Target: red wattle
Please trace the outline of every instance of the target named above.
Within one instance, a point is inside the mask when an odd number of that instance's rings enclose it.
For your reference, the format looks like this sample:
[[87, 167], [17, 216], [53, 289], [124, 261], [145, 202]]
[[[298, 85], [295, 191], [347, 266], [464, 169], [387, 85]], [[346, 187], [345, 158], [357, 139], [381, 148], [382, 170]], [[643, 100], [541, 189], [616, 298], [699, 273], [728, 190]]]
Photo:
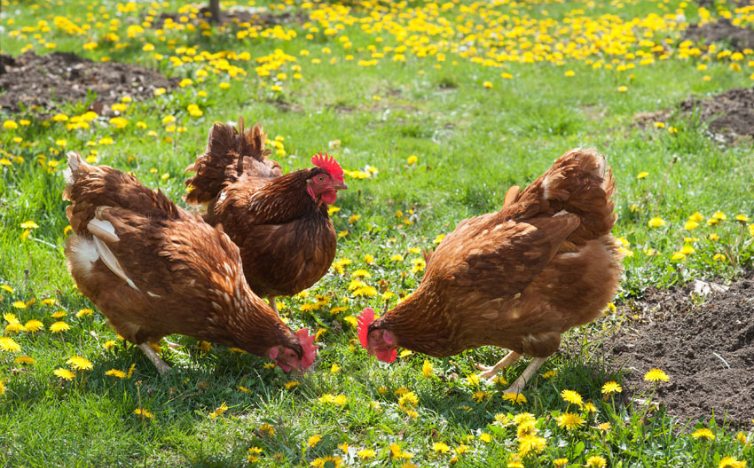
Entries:
[[397, 349], [389, 349], [391, 350], [377, 351], [375, 352], [375, 356], [380, 360], [384, 362], [391, 363], [396, 359], [397, 353]]

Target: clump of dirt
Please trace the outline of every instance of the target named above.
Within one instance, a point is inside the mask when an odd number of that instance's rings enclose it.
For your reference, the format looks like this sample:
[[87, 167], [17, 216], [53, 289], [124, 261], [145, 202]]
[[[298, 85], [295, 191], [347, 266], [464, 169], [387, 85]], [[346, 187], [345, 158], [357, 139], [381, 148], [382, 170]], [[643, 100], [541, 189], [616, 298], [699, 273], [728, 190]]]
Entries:
[[27, 109], [41, 108], [42, 111], [49, 111], [64, 103], [75, 103], [86, 100], [89, 92], [96, 92], [96, 101], [91, 106], [99, 113], [108, 113], [110, 105], [119, 101], [122, 96], [127, 95], [136, 100], [152, 97], [156, 88], [172, 89], [176, 86], [177, 80], [169, 79], [157, 72], [137, 65], [115, 62], [95, 62], [72, 53], [56, 52], [41, 56], [30, 51], [18, 57], [14, 58], [7, 55], [0, 55], [0, 105], [14, 112], [20, 111], [22, 105]]
[[[247, 23], [251, 25], [266, 26], [273, 26], [286, 24], [293, 21], [302, 24], [308, 21], [308, 17], [305, 13], [298, 11], [294, 13], [290, 12], [285, 12], [274, 14], [262, 9], [249, 7], [247, 8], [237, 8], [230, 10], [220, 12], [220, 17], [216, 24], [223, 26], [235, 24]], [[152, 27], [156, 29], [163, 28], [167, 20], [169, 19], [177, 23], [183, 23], [187, 22], [180, 17], [188, 17], [188, 15], [175, 13], [162, 13], [158, 19], [154, 22]], [[198, 25], [203, 22], [210, 23], [210, 13], [209, 8], [205, 6], [199, 9], [195, 19], [189, 19], [194, 25]]]
[[712, 292], [701, 305], [696, 305], [690, 289], [678, 288], [668, 291], [652, 291], [642, 302], [626, 308], [626, 313], [633, 315], [638, 312], [646, 317], [646, 321], [625, 325], [621, 331], [603, 344], [606, 353], [613, 358], [615, 366], [628, 372], [624, 378], [624, 390], [635, 397], [644, 392], [650, 393], [655, 384], [643, 381], [643, 377], [650, 369], [657, 368], [664, 370], [670, 378], [669, 383], [660, 383], [654, 401], [664, 405], [668, 413], [684, 422], [688, 420], [707, 420], [714, 415], [718, 424], [725, 420], [735, 426], [749, 426], [754, 415], [754, 272], [750, 272], [746, 277], [723, 292]]
[[733, 25], [729, 19], [722, 18], [715, 22], [707, 23], [701, 26], [694, 24], [690, 25], [684, 32], [683, 37], [684, 40], [711, 42], [724, 42], [728, 43], [735, 49], [740, 51], [749, 48], [754, 48], [754, 30]]
[[708, 128], [715, 138], [721, 141], [732, 143], [742, 138], [754, 138], [754, 88], [733, 88], [720, 94], [705, 98], [691, 97], [683, 101], [674, 109], [639, 114], [634, 117], [635, 124], [640, 127], [646, 127], [655, 122], [664, 122], [673, 117], [677, 116], [696, 120], [702, 123], [708, 123]]

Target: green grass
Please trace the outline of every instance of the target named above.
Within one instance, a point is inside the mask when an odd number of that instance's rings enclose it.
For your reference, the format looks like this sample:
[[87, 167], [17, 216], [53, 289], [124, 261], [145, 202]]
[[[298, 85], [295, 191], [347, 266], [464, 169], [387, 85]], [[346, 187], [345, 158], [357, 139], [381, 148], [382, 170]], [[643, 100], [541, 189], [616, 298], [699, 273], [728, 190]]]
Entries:
[[[498, 209], [509, 186], [530, 183], [559, 155], [575, 146], [593, 147], [607, 155], [618, 183], [616, 235], [626, 240], [625, 278], [618, 299], [637, 296], [648, 286], [665, 287], [695, 278], [732, 279], [751, 266], [752, 236], [735, 215], [754, 216], [752, 144], [722, 145], [707, 137], [704, 125], [675, 115], [662, 129], [633, 127], [633, 115], [670, 108], [691, 94], [703, 96], [752, 83], [748, 55], [736, 73], [727, 58], [702, 50], [709, 60], [678, 57], [679, 27], [659, 27], [652, 35], [656, 42], [673, 39], [670, 58], [624, 71], [593, 68], [593, 61], [635, 63], [639, 61], [603, 52], [587, 57], [529, 63], [499, 61], [500, 67], [486, 67], [449, 45], [444, 62], [405, 52], [406, 62], [393, 61], [391, 51], [373, 67], [357, 63], [373, 58], [368, 48], [399, 45], [389, 32], [371, 33], [333, 18], [345, 28], [335, 36], [324, 35], [326, 26], [286, 20], [281, 27], [298, 32], [294, 39], [237, 39], [235, 26], [206, 37], [196, 32], [167, 32], [163, 43], [150, 28], [128, 40], [125, 28], [163, 11], [176, 12], [183, 4], [135, 5], [136, 11], [120, 13], [114, 1], [69, 3], [3, 1], [2, 52], [17, 55], [29, 43], [40, 53], [48, 50], [34, 35], [86, 57], [144, 64], [179, 79], [191, 77], [195, 84], [131, 105], [123, 114], [130, 124], [119, 131], [102, 116], [87, 130], [70, 130], [49, 119], [57, 112], [81, 116], [87, 105], [63, 106], [45, 115], [31, 110], [15, 116], [0, 108], [1, 119], [32, 123], [0, 134], [0, 196], [0, 258], [1, 310], [21, 320], [41, 319], [45, 330], [10, 335], [36, 363], [28, 368], [12, 362], [19, 354], [0, 351], [0, 378], [6, 391], [0, 398], [0, 463], [6, 466], [239, 466], [247, 463], [248, 448], [260, 447], [260, 466], [304, 466], [335, 454], [350, 466], [447, 466], [459, 444], [468, 446], [455, 466], [504, 466], [517, 453], [516, 425], [506, 421], [524, 410], [533, 414], [546, 446], [541, 454], [525, 457], [524, 466], [553, 466], [552, 460], [568, 457], [570, 466], [584, 465], [591, 456], [603, 456], [611, 466], [717, 466], [726, 455], [754, 463], [754, 451], [718, 418], [706, 424], [718, 437], [713, 441], [691, 438], [686, 423], [650, 408], [601, 398], [602, 384], [620, 378], [591, 344], [621, 320], [615, 316], [565, 335], [567, 343], [582, 353], [553, 356], [526, 392], [527, 404], [515, 405], [501, 399], [502, 385], [486, 386], [467, 381], [475, 362], [494, 363], [503, 352], [485, 348], [444, 360], [430, 359], [434, 375], [422, 377], [423, 355], [407, 355], [390, 366], [366, 358], [349, 320], [367, 305], [383, 309], [383, 297], [353, 296], [348, 290], [352, 272], [362, 267], [372, 274], [364, 282], [396, 295], [386, 300], [390, 306], [417, 286], [422, 273], [410, 271], [421, 251], [464, 218]], [[75, 313], [92, 305], [74, 289], [63, 255], [66, 204], [61, 200], [64, 151], [75, 150], [122, 170], [133, 171], [146, 185], [163, 190], [177, 202], [185, 192], [183, 170], [202, 150], [213, 121], [235, 121], [239, 115], [263, 123], [271, 139], [281, 135], [284, 154], [275, 154], [286, 171], [306, 167], [311, 154], [329, 150], [348, 171], [375, 170], [368, 179], [348, 178], [349, 191], [340, 193], [333, 219], [341, 237], [337, 259], [352, 259], [342, 275], [331, 271], [305, 296], [283, 300], [291, 326], [322, 330], [319, 358], [312, 372], [298, 378], [264, 366], [266, 361], [217, 346], [202, 354], [190, 338], [176, 337], [186, 355], [164, 352], [175, 371], [163, 379], [139, 350], [120, 341], [108, 350], [101, 345], [116, 337], [98, 312], [78, 318]], [[634, 1], [606, 4], [541, 2], [489, 4], [461, 14], [459, 3], [438, 15], [453, 24], [469, 19], [481, 25], [480, 8], [517, 18], [596, 19], [609, 12], [624, 20], [674, 14], [680, 2]], [[207, 61], [173, 67], [166, 57], [181, 56], [166, 41], [204, 51], [248, 52], [252, 61], [229, 60], [247, 75], [212, 74], [202, 81], [197, 72]], [[272, 77], [257, 77], [255, 60], [278, 49], [297, 58], [271, 73], [287, 73], [282, 92], [271, 91]], [[85, 356], [95, 367], [67, 383], [52, 373], [72, 356]], [[586, 417], [585, 427], [571, 432], [559, 427], [555, 419], [568, 409]], [[598, 410], [590, 415], [560, 399], [562, 389], [575, 390]], [[69, 35], [53, 24], [59, 14], [92, 29], [81, 35]], [[352, 17], [364, 18], [390, 3], [350, 4]], [[71, 330], [51, 334], [52, 314], [62, 310]], [[403, 387], [417, 396], [414, 416], [394, 392]], [[102, 39], [113, 17], [123, 49]], [[398, 12], [432, 7], [418, 0], [396, 8], [396, 23], [407, 24]], [[683, 224], [697, 211], [705, 217], [696, 230], [686, 231]], [[172, 114], [185, 132], [169, 132], [162, 119]], [[133, 376], [122, 380], [104, 374], [111, 369], [126, 371], [134, 365]], [[391, 443], [414, 455], [411, 460], [394, 458]], [[480, 56], [503, 43], [476, 41]], [[715, 227], [705, 223], [718, 210], [728, 217]], [[345, 395], [344, 406], [321, 401], [327, 395]], [[144, 43], [154, 43], [163, 60], [142, 51]], [[696, 250], [683, 259], [670, 259], [686, 245]], [[189, 117], [187, 105], [198, 104], [204, 116]], [[523, 370], [523, 362], [504, 374], [511, 381]], [[358, 450], [375, 449], [375, 458], [359, 459]], [[292, 4], [282, 7], [308, 15], [313, 10]], [[448, 444], [450, 453], [433, 451], [435, 441]], [[115, 144], [87, 146], [103, 137], [111, 137]], [[662, 217], [665, 227], [649, 228], [651, 218]], [[140, 407], [152, 413], [151, 420], [133, 414]], [[613, 427], [603, 435], [595, 426], [606, 421]], [[215, 418], [208, 416], [224, 403], [229, 409]], [[691, 4], [684, 13], [694, 21], [698, 10]], [[306, 443], [314, 434], [323, 438], [312, 448]], [[300, 312], [301, 305], [318, 303], [311, 311]], [[39, 225], [25, 235], [25, 221]], [[88, 42], [99, 42], [93, 51], [82, 48]], [[552, 369], [558, 372], [551, 380], [541, 376]], [[354, 44], [343, 49], [342, 35]], [[330, 315], [337, 305], [348, 310]], [[726, 14], [723, 4], [712, 15]], [[38, 30], [13, 33], [25, 26]]]

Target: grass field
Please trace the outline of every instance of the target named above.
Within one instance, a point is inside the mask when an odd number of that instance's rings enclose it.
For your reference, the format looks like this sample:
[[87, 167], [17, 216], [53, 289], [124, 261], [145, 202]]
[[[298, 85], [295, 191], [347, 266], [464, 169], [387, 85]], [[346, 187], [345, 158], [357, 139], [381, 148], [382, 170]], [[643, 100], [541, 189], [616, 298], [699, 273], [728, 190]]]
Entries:
[[[567, 335], [565, 341], [582, 349], [581, 356], [553, 356], [519, 402], [502, 399], [503, 382], [487, 386], [474, 375], [473, 362], [495, 363], [503, 351], [484, 348], [443, 361], [405, 352], [390, 366], [368, 358], [355, 340], [355, 317], [365, 305], [380, 309], [415, 289], [423, 271], [422, 249], [431, 248], [462, 219], [498, 209], [508, 186], [527, 184], [572, 146], [594, 147], [607, 156], [618, 182], [616, 234], [624, 244], [626, 273], [617, 301], [695, 278], [734, 278], [751, 265], [754, 206], [752, 143], [719, 144], [693, 119], [677, 118], [641, 129], [633, 125], [633, 115], [669, 108], [690, 95], [707, 95], [754, 82], [754, 52], [681, 42], [686, 23], [729, 17], [743, 25], [754, 23], [754, 10], [718, 2], [708, 10], [676, 0], [481, 2], [274, 2], [258, 0], [255, 6], [281, 23], [202, 28], [194, 6], [178, 2], [46, 1], [2, 1], [2, 53], [72, 51], [89, 58], [141, 64], [183, 81], [176, 89], [137, 103], [124, 95], [116, 117], [86, 116], [87, 103], [12, 114], [1, 108], [0, 161], [0, 306], [5, 330], [0, 342], [0, 462], [5, 466], [449, 466], [741, 466], [754, 464], [751, 427], [732, 430], [718, 420], [689, 426], [647, 406], [625, 405], [621, 394], [606, 394], [605, 382], [622, 380], [593, 349], [592, 340], [627, 319], [613, 315]], [[146, 185], [163, 190], [178, 203], [185, 193], [183, 169], [202, 151], [211, 123], [239, 118], [263, 123], [284, 170], [302, 169], [318, 150], [334, 154], [347, 172], [348, 191], [341, 193], [332, 214], [340, 239], [335, 268], [311, 290], [281, 302], [290, 326], [317, 329], [321, 352], [312, 372], [304, 376], [286, 375], [263, 360], [218, 346], [203, 349], [191, 338], [175, 337], [188, 355], [163, 351], [175, 370], [163, 379], [140, 351], [118, 340], [103, 318], [77, 290], [65, 267], [63, 248], [68, 226], [61, 197], [65, 151], [76, 150], [93, 162], [131, 171]], [[162, 12], [177, 13], [175, 22], [155, 27]], [[523, 370], [524, 362], [504, 374], [511, 381]], [[222, 2], [227, 12], [236, 2]]]

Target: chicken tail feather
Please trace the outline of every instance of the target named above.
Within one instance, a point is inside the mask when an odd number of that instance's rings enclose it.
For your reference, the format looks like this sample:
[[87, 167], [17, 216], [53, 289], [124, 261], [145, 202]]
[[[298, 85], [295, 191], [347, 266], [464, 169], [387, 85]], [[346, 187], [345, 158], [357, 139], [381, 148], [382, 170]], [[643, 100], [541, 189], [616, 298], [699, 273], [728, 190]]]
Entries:
[[550, 169], [520, 193], [515, 202], [510, 204], [507, 196], [504, 210], [508, 216], [517, 219], [523, 219], [539, 216], [552, 216], [561, 211], [579, 215], [580, 226], [568, 237], [568, 241], [578, 244], [607, 235], [611, 230], [616, 220], [613, 198], [615, 187], [615, 183], [612, 172], [603, 156], [594, 150], [577, 148], [567, 152], [559, 158]]
[[238, 180], [245, 176], [266, 179], [270, 179], [283, 175], [279, 163], [266, 158], [272, 151], [265, 148], [266, 134], [260, 124], [256, 124], [244, 130], [244, 120], [240, 117], [238, 127], [215, 122], [209, 133], [206, 151], [186, 168], [185, 172], [196, 172], [195, 176], [187, 179], [186, 186], [190, 188], [186, 201], [192, 204], [203, 204], [208, 203], [217, 196], [225, 186]]

